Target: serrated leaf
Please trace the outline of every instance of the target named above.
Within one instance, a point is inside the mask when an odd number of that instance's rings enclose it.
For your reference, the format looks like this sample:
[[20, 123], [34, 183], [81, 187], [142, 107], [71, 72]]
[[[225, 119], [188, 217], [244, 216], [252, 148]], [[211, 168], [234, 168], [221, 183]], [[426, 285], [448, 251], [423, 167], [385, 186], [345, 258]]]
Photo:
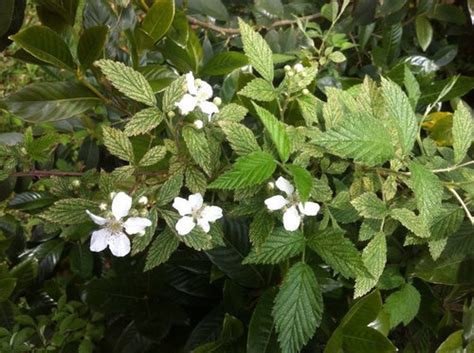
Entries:
[[177, 249], [180, 243], [178, 238], [170, 228], [165, 228], [155, 239], [152, 244], [148, 252], [144, 269], [145, 272], [152, 269], [167, 261], [175, 250]]
[[186, 87], [185, 76], [182, 76], [172, 82], [165, 90], [163, 95], [162, 104], [162, 109], [164, 113], [167, 113], [174, 110], [176, 108], [176, 104], [183, 96], [186, 92]]
[[183, 137], [185, 141], [187, 147], [192, 157], [199, 166], [209, 175], [211, 174], [212, 170], [212, 159], [211, 152], [208, 141], [205, 134], [203, 130], [197, 130], [190, 126], [185, 126], [182, 131]]
[[268, 44], [259, 33], [255, 32], [252, 27], [239, 18], [239, 25], [244, 51], [249, 59], [249, 62], [263, 78], [270, 82], [273, 82], [274, 74], [272, 52]]
[[402, 323], [406, 326], [414, 319], [418, 312], [420, 306], [421, 298], [420, 294], [415, 287], [410, 284], [405, 284], [401, 289], [389, 295], [385, 301], [383, 308], [383, 310], [390, 315], [390, 327], [393, 328]]
[[421, 238], [429, 238], [431, 234], [429, 228], [425, 223], [423, 219], [416, 215], [411, 211], [407, 209], [391, 209], [390, 214], [393, 218], [397, 220], [405, 227], [411, 231], [417, 236]]
[[90, 219], [86, 212], [88, 210], [93, 213], [99, 212], [97, 203], [91, 200], [78, 198], [71, 198], [57, 201], [57, 202], [41, 215], [41, 217], [53, 223], [67, 225], [84, 223], [90, 221]]
[[153, 107], [142, 110], [135, 114], [126, 125], [124, 131], [127, 136], [134, 136], [147, 133], [155, 128], [162, 122], [164, 118], [164, 114], [158, 109]]
[[219, 75], [226, 75], [234, 70], [239, 68], [248, 64], [248, 59], [243, 53], [231, 51], [226, 52], [221, 52], [216, 55], [210, 59], [202, 69], [201, 73], [204, 75], [216, 76]]
[[149, 106], [155, 106], [157, 102], [152, 88], [144, 76], [140, 73], [120, 62], [115, 62], [111, 60], [104, 59], [94, 62], [99, 67], [100, 67], [105, 76], [112, 84], [115, 88], [128, 97], [134, 100], [145, 104]]
[[313, 142], [327, 148], [333, 153], [342, 157], [347, 157], [352, 158], [356, 161], [372, 166], [388, 161], [394, 157], [394, 150], [391, 141], [391, 137], [386, 128], [380, 121], [365, 113], [360, 112], [347, 115], [333, 129], [329, 130], [324, 133]]
[[3, 278], [1, 279], [0, 280], [0, 302], [2, 302], [8, 299], [12, 293], [15, 288], [17, 282], [16, 278]]
[[223, 189], [238, 189], [260, 184], [266, 181], [272, 175], [276, 168], [276, 164], [273, 158], [273, 156], [266, 152], [253, 152], [245, 156], [238, 158], [236, 162], [233, 164], [232, 169], [226, 172], [210, 184], [208, 188]]
[[82, 34], [79, 40], [77, 51], [77, 55], [80, 63], [83, 69], [88, 69], [92, 65], [94, 61], [101, 57], [107, 37], [108, 33], [108, 26], [95, 26], [86, 29]]
[[157, 195], [157, 205], [162, 206], [167, 204], [172, 201], [175, 197], [179, 195], [181, 188], [183, 184], [183, 177], [182, 173], [177, 173], [169, 178], [161, 187]]
[[241, 89], [238, 93], [246, 97], [259, 101], [269, 102], [275, 100], [277, 97], [277, 93], [271, 83], [261, 78], [256, 78], [251, 81], [247, 83], [245, 87]]
[[409, 163], [409, 168], [411, 172], [411, 187], [415, 195], [417, 206], [421, 216], [428, 226], [438, 213], [441, 207], [443, 192], [443, 187], [438, 177], [432, 172], [422, 165], [415, 162]]
[[265, 241], [272, 232], [274, 228], [275, 222], [273, 217], [264, 209], [263, 209], [256, 213], [249, 227], [249, 238], [251, 243], [253, 244], [255, 248], [259, 248]]
[[454, 160], [456, 164], [461, 162], [464, 158], [472, 143], [474, 132], [474, 125], [470, 110], [467, 107], [464, 103], [460, 102], [453, 116], [452, 137], [453, 135]]
[[287, 165], [286, 167], [291, 174], [300, 198], [303, 202], [307, 201], [311, 192], [313, 184], [313, 178], [310, 172], [309, 173], [306, 169], [296, 165]]
[[288, 353], [297, 353], [311, 338], [314, 334], [321, 321], [323, 309], [323, 302], [320, 288], [313, 271], [310, 266], [299, 261], [290, 268], [277, 295], [273, 309], [273, 316], [275, 320], [278, 339], [283, 352]]
[[362, 255], [362, 259], [366, 268], [373, 278], [366, 277], [368, 276], [357, 277], [355, 287], [354, 297], [357, 298], [369, 292], [377, 283], [384, 270], [387, 259], [387, 248], [385, 234], [379, 231], [364, 249]]
[[336, 271], [340, 273], [347, 278], [354, 278], [358, 276], [363, 276], [367, 274], [367, 270], [364, 265], [361, 255], [353, 243], [343, 235], [341, 231], [329, 228], [328, 229], [313, 235], [308, 239], [308, 246], [314, 251], [329, 265]]
[[285, 125], [281, 122], [272, 114], [267, 110], [254, 103], [252, 103], [259, 117], [270, 136], [279, 154], [280, 158], [282, 162], [286, 162], [290, 156], [291, 150], [291, 143], [289, 138], [286, 132]]
[[219, 125], [225, 133], [226, 137], [235, 153], [241, 156], [246, 155], [253, 152], [261, 150], [255, 137], [252, 131], [244, 125], [237, 122], [226, 120], [219, 121]]
[[418, 42], [423, 51], [427, 51], [426, 50], [429, 46], [432, 40], [433, 36], [433, 30], [432, 26], [430, 22], [426, 16], [417, 16], [415, 21], [415, 25], [416, 35]]
[[418, 124], [416, 116], [411, 106], [410, 101], [406, 95], [398, 85], [391, 81], [386, 79], [382, 79], [382, 91], [385, 102], [386, 102], [385, 107], [388, 112], [388, 116], [397, 131], [398, 140], [395, 145], [402, 147], [402, 156], [406, 156], [410, 154], [414, 144], [418, 130]]
[[278, 227], [265, 240], [261, 246], [253, 248], [247, 257], [243, 261], [244, 264], [277, 264], [301, 253], [305, 246], [305, 239], [303, 234], [298, 231], [290, 232]]
[[248, 109], [242, 106], [235, 103], [230, 103], [222, 108], [213, 118], [214, 121], [223, 120], [230, 120], [238, 122], [244, 119], [247, 113], [248, 113]]
[[366, 218], [377, 219], [384, 219], [388, 212], [387, 206], [383, 201], [379, 199], [375, 193], [371, 192], [367, 192], [359, 196], [350, 202], [359, 213], [361, 215]]
[[123, 160], [133, 163], [134, 159], [133, 146], [128, 138], [121, 130], [112, 128], [104, 125], [103, 130], [103, 135], [104, 143], [110, 153], [115, 156]]
[[166, 155], [167, 154], [167, 150], [165, 146], [154, 146], [148, 150], [142, 158], [139, 163], [140, 166], [151, 166], [157, 163], [163, 159]]
[[199, 193], [204, 194], [207, 187], [207, 181], [206, 177], [201, 171], [191, 166], [186, 169], [185, 175], [186, 181], [186, 187], [193, 193]]
[[305, 121], [307, 126], [310, 126], [314, 124], [318, 124], [318, 108], [322, 111], [322, 102], [312, 94], [308, 94], [299, 97], [296, 99], [298, 103], [301, 113]]
[[149, 212], [147, 218], [152, 222], [151, 226], [147, 227], [145, 230], [145, 234], [141, 235], [135, 235], [132, 240], [132, 256], [137, 254], [143, 251], [150, 243], [155, 233], [157, 227], [158, 219], [158, 215], [157, 210], [153, 208]]

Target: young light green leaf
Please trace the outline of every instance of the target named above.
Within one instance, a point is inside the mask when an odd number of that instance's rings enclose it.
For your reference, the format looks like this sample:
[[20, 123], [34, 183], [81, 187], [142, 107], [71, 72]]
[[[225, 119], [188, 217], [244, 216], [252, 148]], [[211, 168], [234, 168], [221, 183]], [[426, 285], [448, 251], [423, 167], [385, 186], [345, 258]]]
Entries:
[[144, 271], [148, 271], [154, 268], [167, 261], [173, 253], [178, 247], [180, 243], [177, 237], [171, 229], [167, 227], [167, 228], [158, 235], [153, 242], [148, 252], [144, 269]]
[[242, 263], [245, 264], [277, 264], [299, 254], [303, 251], [305, 244], [305, 239], [303, 234], [298, 231], [290, 232], [278, 227], [266, 239], [262, 245], [258, 248], [254, 247]]
[[128, 138], [121, 130], [105, 126], [104, 125], [103, 130], [103, 135], [104, 143], [110, 153], [115, 156], [123, 160], [133, 163], [134, 161], [134, 157], [133, 146]]
[[322, 102], [312, 94], [309, 94], [298, 97], [297, 101], [302, 115], [305, 121], [307, 126], [311, 126], [318, 123], [318, 109], [322, 111]]
[[274, 76], [272, 52], [269, 46], [260, 34], [254, 31], [252, 27], [239, 18], [239, 26], [242, 38], [244, 51], [248, 58], [250, 63], [264, 79], [272, 83]]
[[367, 192], [359, 196], [350, 202], [359, 213], [361, 215], [366, 218], [377, 219], [383, 219], [387, 214], [387, 205], [383, 201], [379, 199], [375, 193], [371, 192]]
[[139, 165], [143, 167], [147, 166], [151, 166], [157, 163], [163, 159], [166, 156], [167, 150], [165, 146], [158, 145], [153, 147], [148, 150], [142, 158], [139, 163]]
[[274, 144], [278, 151], [281, 161], [286, 162], [290, 156], [291, 150], [291, 143], [285, 129], [285, 125], [281, 122], [272, 114], [267, 110], [253, 103], [255, 109], [264, 126], [268, 132]]
[[188, 125], [183, 128], [182, 133], [187, 147], [192, 157], [201, 168], [209, 175], [212, 173], [212, 159], [211, 152], [208, 141], [205, 134], [202, 130], [198, 130]]
[[111, 60], [104, 59], [94, 62], [99, 67], [100, 67], [105, 76], [112, 84], [115, 88], [128, 97], [134, 100], [145, 104], [149, 106], [155, 106], [157, 102], [156, 98], [150, 85], [144, 76], [140, 73], [120, 62], [115, 62]]
[[432, 40], [433, 36], [433, 29], [431, 24], [427, 17], [423, 15], [416, 17], [415, 24], [416, 36], [419, 44], [423, 51], [426, 51], [430, 44]]
[[314, 334], [321, 321], [323, 309], [323, 303], [321, 290], [313, 271], [310, 266], [302, 262], [298, 262], [290, 268], [276, 297], [273, 309], [273, 316], [275, 320], [278, 337], [282, 351], [286, 353], [297, 353], [311, 338]]
[[405, 227], [411, 231], [417, 236], [421, 238], [429, 238], [431, 234], [428, 226], [427, 226], [422, 218], [416, 215], [411, 211], [407, 209], [391, 209], [390, 214], [393, 218], [397, 220]]
[[244, 107], [235, 103], [231, 103], [229, 104], [224, 106], [213, 118], [214, 121], [225, 120], [231, 120], [237, 122], [243, 120], [248, 112], [248, 110]]
[[164, 119], [164, 114], [157, 108], [153, 107], [151, 108], [143, 109], [134, 115], [126, 125], [124, 131], [127, 136], [134, 136], [147, 133], [157, 127]]
[[219, 177], [209, 185], [209, 188], [224, 189], [238, 189], [260, 184], [270, 178], [276, 168], [276, 163], [271, 155], [266, 152], [253, 152], [245, 156], [240, 157], [232, 167], [232, 169]]
[[354, 278], [358, 276], [363, 276], [368, 274], [367, 270], [364, 265], [361, 255], [353, 243], [343, 235], [341, 231], [329, 228], [328, 229], [313, 235], [308, 239], [308, 246], [314, 251], [329, 265], [336, 271], [340, 273], [347, 278]]
[[453, 116], [453, 123], [452, 132], [453, 140], [454, 156], [454, 160], [456, 164], [461, 162], [464, 158], [472, 143], [474, 132], [474, 123], [469, 109], [464, 103], [460, 102]]
[[355, 287], [354, 297], [356, 298], [362, 296], [370, 291], [377, 283], [384, 270], [387, 259], [387, 248], [385, 234], [379, 231], [364, 249], [362, 255], [362, 259], [366, 268], [373, 278], [366, 276], [357, 277]]
[[406, 326], [415, 318], [419, 310], [421, 299], [420, 294], [414, 286], [410, 284], [405, 284], [401, 289], [393, 293], [388, 296], [383, 307], [383, 310], [390, 315], [390, 327], [393, 328], [402, 323]]
[[246, 84], [246, 86], [238, 92], [239, 94], [252, 99], [259, 101], [269, 102], [275, 100], [277, 97], [277, 93], [271, 83], [261, 78], [256, 78]]
[[244, 125], [234, 121], [228, 120], [223, 120], [219, 122], [219, 125], [222, 129], [226, 135], [226, 137], [235, 153], [241, 156], [246, 155], [253, 152], [261, 150], [255, 137], [252, 131]]
[[286, 168], [288, 169], [292, 176], [301, 201], [307, 201], [311, 192], [313, 184], [313, 178], [310, 172], [309, 173], [306, 169], [296, 165], [287, 165]]

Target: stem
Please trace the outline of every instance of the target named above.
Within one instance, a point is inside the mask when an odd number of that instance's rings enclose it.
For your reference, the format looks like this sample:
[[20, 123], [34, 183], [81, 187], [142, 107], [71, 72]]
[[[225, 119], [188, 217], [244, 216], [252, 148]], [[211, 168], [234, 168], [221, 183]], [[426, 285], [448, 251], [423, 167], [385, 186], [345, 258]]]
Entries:
[[[39, 177], [37, 178], [46, 177], [50, 177], [54, 176], [63, 177], [80, 177], [86, 173], [82, 172], [69, 172], [53, 170], [30, 170], [32, 171], [18, 172], [11, 174], [11, 176], [18, 177]], [[139, 175], [144, 175], [155, 176], [166, 175], [169, 173], [166, 171], [158, 171], [156, 172], [138, 172], [134, 174]]]
[[78, 76], [78, 80], [85, 86], [90, 90], [106, 104], [110, 104], [111, 102], [108, 98], [103, 95], [100, 91], [89, 82], [85, 79], [82, 77]]
[[455, 189], [448, 187], [448, 189], [455, 197], [458, 200], [465, 212], [472, 225], [474, 225], [474, 218], [470, 212], [470, 211], [465, 203]]
[[439, 169], [432, 170], [433, 173], [439, 173], [450, 172], [466, 166], [474, 164], [474, 161], [470, 161], [462, 164], [456, 165], [450, 167]]

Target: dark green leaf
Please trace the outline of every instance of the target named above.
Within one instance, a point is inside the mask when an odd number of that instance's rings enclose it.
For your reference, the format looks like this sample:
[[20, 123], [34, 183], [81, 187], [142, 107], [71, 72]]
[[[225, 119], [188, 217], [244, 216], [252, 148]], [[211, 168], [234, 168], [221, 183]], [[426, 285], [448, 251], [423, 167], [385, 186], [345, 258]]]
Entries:
[[153, 5], [149, 10], [146, 15], [141, 25], [140, 30], [144, 31], [154, 43], [158, 42], [167, 32], [172, 24], [175, 12], [175, 2], [172, 0], [156, 0]]
[[92, 65], [94, 61], [100, 58], [106, 42], [108, 33], [108, 28], [105, 26], [97, 26], [86, 29], [80, 38], [77, 49], [77, 54], [79, 61], [84, 69], [88, 69]]
[[239, 52], [229, 51], [219, 53], [209, 60], [203, 68], [201, 72], [204, 75], [214, 76], [225, 75], [231, 72], [236, 69], [248, 64], [248, 60], [246, 56]]

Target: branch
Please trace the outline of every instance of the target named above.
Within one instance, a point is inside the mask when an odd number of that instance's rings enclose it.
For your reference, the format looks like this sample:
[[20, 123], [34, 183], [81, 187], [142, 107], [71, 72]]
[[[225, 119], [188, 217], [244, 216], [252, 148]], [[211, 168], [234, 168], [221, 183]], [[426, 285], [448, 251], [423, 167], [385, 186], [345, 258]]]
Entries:
[[474, 161], [471, 161], [461, 164], [445, 168], [432, 170], [433, 173], [439, 173], [450, 172], [463, 167], [474, 164]]
[[452, 188], [448, 187], [448, 189], [455, 197], [458, 200], [465, 212], [472, 225], [474, 225], [474, 216], [471, 215], [470, 211], [465, 203], [457, 192], [457, 191]]
[[[18, 172], [11, 174], [11, 176], [18, 177], [29, 177], [46, 178], [55, 176], [62, 177], [80, 177], [84, 175], [84, 172], [68, 172], [53, 170], [30, 170], [32, 171]], [[167, 175], [169, 173], [166, 171], [158, 171], [156, 172], [138, 172], [134, 174], [136, 175], [159, 176], [163, 175]]]
[[[191, 16], [187, 16], [188, 21], [193, 25], [206, 29], [221, 33], [222, 34], [231, 35], [235, 35], [240, 34], [240, 30], [237, 28], [223, 27], [215, 25], [211, 23], [199, 20]], [[280, 20], [273, 23], [269, 26], [265, 27], [266, 26], [260, 26], [256, 27], [256, 30], [259, 30], [263, 28], [267, 29], [271, 29], [279, 27], [291, 25], [295, 24], [299, 21], [308, 21], [322, 17], [323, 14], [317, 13], [312, 15], [304, 16], [300, 17], [294, 20]]]

